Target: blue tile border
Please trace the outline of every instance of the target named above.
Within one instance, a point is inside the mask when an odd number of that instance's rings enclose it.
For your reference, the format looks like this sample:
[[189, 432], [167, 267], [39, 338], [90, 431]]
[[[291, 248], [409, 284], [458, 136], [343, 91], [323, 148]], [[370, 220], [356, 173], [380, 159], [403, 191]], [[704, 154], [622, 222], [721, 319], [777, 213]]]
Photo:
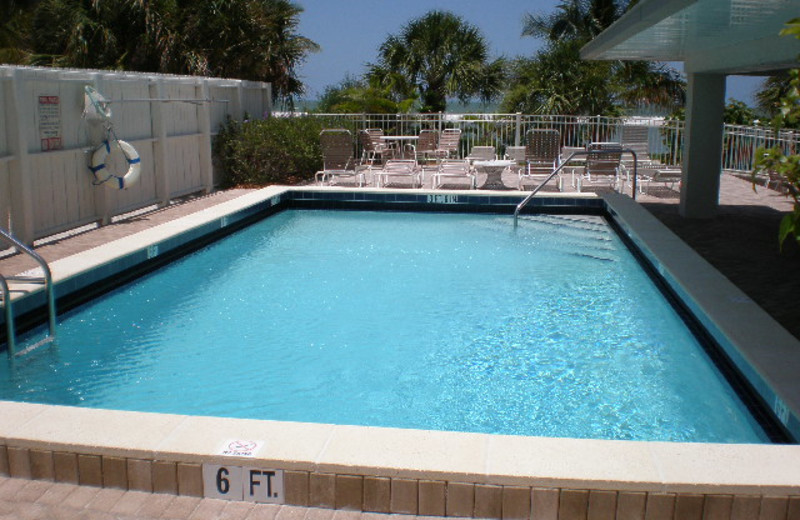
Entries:
[[[305, 208], [315, 203], [321, 204], [333, 202], [341, 204], [356, 204], [363, 203], [384, 204], [394, 206], [409, 206], [410, 210], [422, 211], [427, 210], [435, 211], [445, 208], [454, 211], [467, 211], [480, 208], [481, 211], [496, 211], [500, 213], [511, 213], [526, 196], [525, 192], [517, 192], [504, 196], [475, 193], [438, 193], [358, 192], [311, 190], [294, 189], [287, 193], [293, 202], [303, 201]], [[580, 212], [587, 210], [593, 212], [605, 210], [602, 198], [568, 197], [535, 197], [522, 213], [531, 213], [546, 208], [573, 209]]]
[[[154, 258], [148, 251], [152, 248], [144, 248], [119, 258], [114, 261], [57, 283], [55, 287], [57, 299], [64, 300], [87, 291], [92, 298], [100, 291], [91, 288], [105, 284], [125, 273], [130, 274], [120, 283], [126, 283], [143, 272], [153, 269], [238, 230], [252, 222], [288, 208], [299, 207], [334, 209], [374, 209], [420, 211], [472, 212], [492, 212], [511, 215], [516, 207], [527, 194], [517, 192], [506, 195], [493, 195], [477, 193], [412, 193], [289, 189], [264, 201], [179, 233], [154, 245], [158, 252]], [[658, 259], [603, 198], [567, 197], [534, 197], [523, 213], [581, 213], [602, 214], [618, 224], [618, 228], [678, 298], [702, 327], [718, 344], [766, 402], [767, 406], [774, 410], [771, 400], [778, 396], [747, 362], [735, 346], [731, 344], [679, 283], [661, 269]], [[14, 301], [15, 315], [43, 315], [45, 300], [42, 290]], [[800, 438], [800, 419], [793, 413], [784, 424], [796, 438]], [[0, 326], [4, 324], [4, 316], [0, 312]], [[78, 298], [76, 305], [90, 298]]]

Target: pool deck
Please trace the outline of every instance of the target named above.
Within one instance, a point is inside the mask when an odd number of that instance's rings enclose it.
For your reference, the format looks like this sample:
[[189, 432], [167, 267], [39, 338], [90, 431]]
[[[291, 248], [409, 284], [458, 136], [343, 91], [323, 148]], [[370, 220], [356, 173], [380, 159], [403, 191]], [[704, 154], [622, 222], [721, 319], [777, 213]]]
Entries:
[[[399, 496], [413, 487], [422, 508], [423, 482], [427, 493], [444, 493], [443, 482], [456, 481], [447, 488], [447, 507], [450, 514], [450, 497], [462, 493], [470, 493], [473, 516], [497, 516], [497, 504], [502, 504], [503, 518], [507, 509], [536, 511], [534, 518], [713, 518], [800, 519], [800, 453], [797, 446], [749, 446], [746, 456], [736, 446], [601, 441], [514, 438], [385, 429], [377, 438], [368, 428], [283, 424], [268, 428], [272, 443], [264, 460], [282, 460], [296, 482], [304, 477], [306, 497], [322, 496], [320, 505], [337, 505], [338, 491], [356, 483], [347, 474], [383, 468], [395, 468], [368, 481], [366, 476], [358, 485], [366, 498], [368, 485], [391, 484], [393, 502], [396, 484]], [[379, 514], [309, 507], [258, 505], [189, 496], [164, 495], [55, 482], [69, 455], [82, 470], [98, 465], [114, 470], [123, 456], [128, 459], [126, 487], [134, 488], [138, 471], [154, 453], [212, 453], [208, 431], [215, 440], [230, 431], [230, 421], [211, 418], [188, 418], [164, 415], [144, 425], [137, 414], [79, 409], [27, 405], [5, 409], [2, 438], [28, 438], [24, 446], [6, 451], [4, 469], [0, 458], [0, 472], [46, 480], [0, 477], [0, 518], [289, 518], [329, 519], [382, 518]], [[50, 262], [86, 252], [95, 247], [251, 194], [253, 190], [232, 190], [198, 198], [71, 237], [61, 237], [37, 249]], [[754, 195], [749, 183], [723, 175], [721, 202], [723, 215], [732, 207], [747, 206], [752, 213], [785, 211], [790, 208], [784, 197], [762, 189]], [[669, 215], [677, 202], [677, 194], [668, 190], [639, 198], [655, 214]], [[236, 421], [236, 433], [247, 439], [264, 434], [264, 421]], [[11, 274], [34, 267], [16, 255], [0, 260], [2, 272]], [[81, 455], [82, 446], [92, 443], [94, 421], [102, 421], [103, 438], [96, 438], [99, 455]], [[81, 426], [58, 438], [61, 445], [54, 448], [49, 444], [60, 425], [77, 422]], [[177, 474], [196, 475], [198, 458], [177, 466]], [[545, 476], [526, 491], [532, 467]], [[587, 481], [573, 477], [572, 468], [587, 465]], [[720, 479], [720, 469], [703, 466], [709, 456], [727, 469]], [[499, 467], [504, 480], [481, 483]], [[428, 480], [418, 480], [420, 469], [427, 472]], [[110, 470], [100, 480], [116, 478]], [[392, 453], [384, 453], [385, 446], [397, 447]], [[157, 461], [147, 470], [155, 476]], [[337, 494], [326, 487], [336, 482]], [[702, 484], [713, 479], [711, 491]], [[453, 502], [454, 513], [459, 513], [459, 503]], [[197, 487], [196, 479], [184, 485]], [[301, 454], [301, 446], [313, 455]], [[772, 468], [766, 474], [759, 466]]]

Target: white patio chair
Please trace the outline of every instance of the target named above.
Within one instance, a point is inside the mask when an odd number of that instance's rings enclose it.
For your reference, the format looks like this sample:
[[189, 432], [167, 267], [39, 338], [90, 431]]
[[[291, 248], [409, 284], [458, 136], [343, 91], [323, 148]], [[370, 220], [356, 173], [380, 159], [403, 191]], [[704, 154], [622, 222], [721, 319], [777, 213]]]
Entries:
[[380, 140], [380, 136], [383, 135], [383, 130], [379, 129], [368, 129], [359, 131], [359, 139], [362, 149], [361, 164], [370, 168], [374, 166], [376, 162], [382, 164], [387, 160], [393, 157], [395, 151], [389, 146]]
[[473, 146], [473, 147], [469, 155], [465, 159], [469, 160], [471, 163], [477, 160], [480, 161], [490, 161], [496, 159], [495, 148], [494, 146]]
[[[585, 186], [596, 185], [606, 185], [620, 192], [622, 177], [620, 173], [622, 152], [622, 147], [620, 143], [616, 142], [593, 142], [586, 147], [589, 153], [586, 157], [583, 173], [577, 177], [577, 191], [581, 192]], [[591, 153], [593, 152], [603, 152], [601, 153]]]
[[391, 159], [385, 162], [382, 169], [375, 172], [375, 177], [376, 187], [384, 187], [388, 185], [390, 178], [405, 178], [410, 179], [412, 187], [421, 187], [422, 182], [421, 171], [418, 167], [415, 160]]
[[459, 146], [461, 134], [461, 130], [454, 128], [443, 129], [439, 136], [439, 140], [435, 154], [440, 160], [443, 159], [453, 158], [458, 156]]
[[[561, 158], [561, 150], [560, 133], [553, 129], [536, 129], [526, 132], [525, 160], [523, 165], [518, 171], [518, 189], [522, 190], [526, 181], [532, 181], [540, 183], [547, 179], [552, 172], [559, 166]], [[563, 186], [562, 176], [558, 174], [557, 187], [560, 192]]]
[[467, 180], [470, 184], [470, 189], [475, 189], [477, 186], [477, 178], [475, 172], [471, 166], [469, 160], [465, 160], [446, 159], [440, 163], [436, 172], [433, 176], [432, 186], [435, 190], [443, 185], [443, 178], [458, 180]]

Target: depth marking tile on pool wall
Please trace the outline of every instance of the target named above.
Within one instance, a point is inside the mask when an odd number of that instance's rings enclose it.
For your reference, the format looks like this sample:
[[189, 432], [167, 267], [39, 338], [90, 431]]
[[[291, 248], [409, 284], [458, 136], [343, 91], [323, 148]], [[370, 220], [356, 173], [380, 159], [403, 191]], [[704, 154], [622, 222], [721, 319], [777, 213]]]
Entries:
[[202, 464], [204, 496], [208, 498], [214, 498], [237, 501], [280, 504], [285, 504], [284, 483], [284, 470], [266, 469], [258, 467], [240, 466], [224, 464]]

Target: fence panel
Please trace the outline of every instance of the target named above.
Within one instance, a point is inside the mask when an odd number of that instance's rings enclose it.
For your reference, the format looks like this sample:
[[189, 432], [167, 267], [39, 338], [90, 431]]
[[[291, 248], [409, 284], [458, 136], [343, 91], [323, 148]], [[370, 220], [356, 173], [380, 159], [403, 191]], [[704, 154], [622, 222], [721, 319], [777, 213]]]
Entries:
[[210, 109], [211, 133], [217, 133], [221, 125], [225, 122], [227, 117], [230, 112], [230, 108], [234, 103], [233, 97], [235, 93], [233, 88], [227, 87], [222, 82], [211, 82], [209, 85]]
[[202, 189], [203, 181], [199, 164], [199, 156], [196, 152], [198, 136], [194, 135], [188, 135], [184, 136], [175, 136], [169, 138], [169, 147], [173, 169], [173, 173], [170, 185], [171, 197], [178, 197]]
[[[227, 115], [240, 112], [243, 107], [258, 117], [269, 112], [269, 86], [263, 83], [139, 73], [0, 66], [0, 103], [3, 109], [0, 121], [0, 207], [3, 223], [27, 243], [53, 233], [95, 221], [108, 221], [114, 215], [153, 204], [167, 204], [170, 197], [213, 188], [210, 135]], [[138, 182], [122, 190], [112, 190], [106, 185], [96, 185], [89, 169], [92, 153], [105, 137], [104, 122], [84, 118], [84, 88], [93, 85], [110, 104], [112, 135], [131, 144], [139, 153], [141, 173]], [[109, 171], [123, 176], [130, 166], [112, 144], [112, 152], [106, 157], [106, 168], [97, 175], [106, 179]], [[232, 103], [209, 102], [209, 97], [236, 101]], [[163, 125], [154, 123], [160, 117]]]
[[0, 156], [0, 226], [7, 228], [9, 227], [9, 212], [11, 200], [10, 171], [8, 164], [10, 162], [5, 158], [8, 156]]
[[256, 119], [260, 119], [264, 117], [265, 108], [264, 105], [264, 95], [262, 89], [258, 87], [258, 83], [248, 82], [243, 82], [242, 97], [242, 109], [249, 118]]

